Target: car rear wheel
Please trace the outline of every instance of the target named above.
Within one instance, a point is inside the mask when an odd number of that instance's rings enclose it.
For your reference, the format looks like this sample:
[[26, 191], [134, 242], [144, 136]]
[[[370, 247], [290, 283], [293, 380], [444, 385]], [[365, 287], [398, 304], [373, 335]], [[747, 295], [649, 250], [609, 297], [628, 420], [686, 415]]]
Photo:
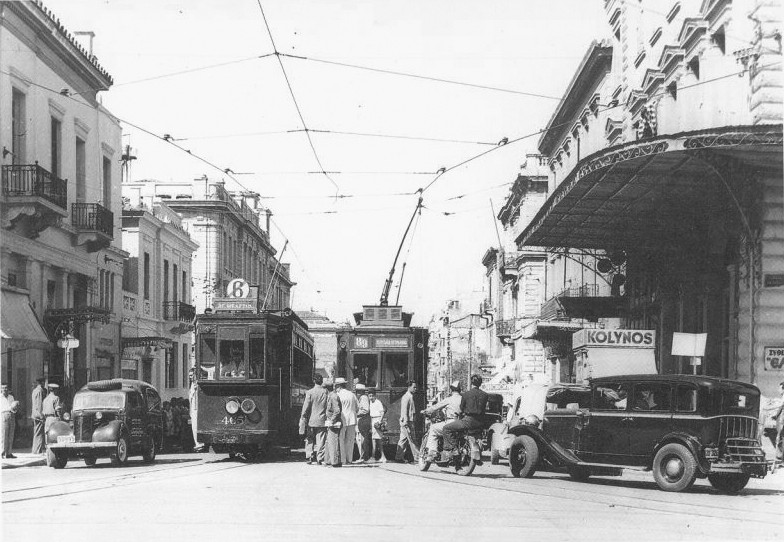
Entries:
[[695, 482], [697, 471], [696, 459], [686, 446], [676, 443], [671, 443], [662, 447], [655, 456], [652, 469], [656, 483], [662, 490], [676, 492], [683, 491], [689, 488]]
[[84, 460], [85, 465], [91, 467], [95, 465], [98, 458], [94, 457], [85, 457]]
[[128, 459], [128, 445], [127, 440], [125, 436], [121, 436], [118, 440], [115, 449], [112, 454], [111, 457], [112, 464], [116, 466], [122, 466], [126, 464]]
[[57, 453], [53, 450], [50, 447], [47, 451], [46, 459], [47, 463], [50, 467], [57, 469], [63, 469], [67, 465], [68, 459], [65, 455], [61, 453]]
[[734, 494], [732, 493], [737, 493], [744, 489], [750, 478], [750, 474], [737, 473], [739, 474], [730, 473], [728, 474], [709, 474], [708, 479], [711, 485], [720, 492]]
[[155, 438], [151, 434], [142, 456], [145, 463], [151, 463], [155, 461], [157, 450]]
[[532, 437], [525, 435], [515, 437], [512, 443], [510, 449], [509, 461], [512, 474], [515, 477], [522, 477], [526, 478], [534, 476], [539, 459], [539, 452], [537, 444]]

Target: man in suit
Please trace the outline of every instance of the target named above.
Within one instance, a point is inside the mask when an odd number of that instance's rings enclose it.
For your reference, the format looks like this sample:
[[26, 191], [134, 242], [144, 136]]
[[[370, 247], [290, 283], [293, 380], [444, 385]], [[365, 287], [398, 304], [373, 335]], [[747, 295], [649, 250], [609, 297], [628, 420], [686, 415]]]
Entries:
[[417, 391], [417, 384], [413, 381], [409, 381], [407, 390], [401, 399], [400, 412], [400, 435], [396, 453], [396, 461], [401, 462], [405, 462], [405, 450], [406, 446], [410, 447], [414, 462], [418, 460], [419, 450], [413, 438], [414, 426], [414, 420], [416, 412], [413, 394]]
[[43, 454], [45, 450], [44, 435], [43, 401], [46, 393], [44, 386], [46, 379], [45, 377], [39, 377], [36, 381], [32, 392], [31, 413], [31, 417], [33, 421], [33, 431], [32, 454]]
[[324, 387], [328, 392], [327, 401], [325, 426], [327, 427], [326, 450], [324, 462], [325, 466], [342, 467], [340, 442], [341, 412], [341, 402], [339, 396], [333, 389], [333, 383], [331, 379], [324, 382]]
[[360, 453], [360, 457], [359, 462], [362, 463], [370, 459], [372, 448], [372, 426], [370, 414], [370, 404], [365, 384], [358, 383], [355, 387], [358, 403], [358, 410], [356, 431], [357, 429], [356, 438], [357, 446]]
[[314, 386], [306, 394], [304, 403], [302, 408], [300, 424], [301, 434], [303, 428], [306, 439], [305, 454], [309, 465], [316, 461], [319, 465], [324, 462], [326, 435], [327, 429], [325, 425], [328, 392], [323, 386], [323, 376], [317, 373], [314, 377]]
[[347, 382], [345, 378], [340, 377], [335, 379], [335, 387], [341, 403], [341, 419], [342, 425], [340, 431], [340, 441], [342, 460], [343, 464], [349, 464], [353, 462], [353, 457], [354, 445], [356, 437], [356, 430], [358, 407], [358, 402], [355, 394], [346, 388]]

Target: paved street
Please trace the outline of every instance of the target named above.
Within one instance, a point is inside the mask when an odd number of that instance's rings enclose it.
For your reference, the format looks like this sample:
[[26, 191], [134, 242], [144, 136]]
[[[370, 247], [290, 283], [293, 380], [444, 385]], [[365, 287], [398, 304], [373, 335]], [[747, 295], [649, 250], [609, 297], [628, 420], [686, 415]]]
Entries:
[[467, 478], [434, 467], [423, 475], [413, 465], [359, 466], [329, 469], [291, 460], [272, 463], [247, 464], [211, 454], [161, 455], [152, 467], [133, 457], [126, 468], [112, 468], [106, 459], [90, 469], [80, 461], [70, 463], [63, 472], [40, 466], [3, 471], [3, 540], [51, 540], [53, 532], [60, 541], [93, 539], [102, 533], [113, 540], [211, 540], [237, 536], [281, 540], [322, 540], [366, 538], [370, 540], [444, 540], [472, 536], [479, 540], [499, 540], [509, 537], [548, 540], [582, 540], [630, 537], [636, 540], [723, 539], [766, 540], [779, 536], [784, 522], [781, 514], [784, 492], [784, 473], [752, 482], [741, 496], [717, 495], [705, 481], [699, 481], [688, 494], [675, 494], [658, 491], [648, 473], [633, 473], [620, 478], [599, 478], [587, 483], [572, 482], [566, 475], [544, 473], [527, 480], [511, 478], [506, 465], [491, 466], [487, 462]]

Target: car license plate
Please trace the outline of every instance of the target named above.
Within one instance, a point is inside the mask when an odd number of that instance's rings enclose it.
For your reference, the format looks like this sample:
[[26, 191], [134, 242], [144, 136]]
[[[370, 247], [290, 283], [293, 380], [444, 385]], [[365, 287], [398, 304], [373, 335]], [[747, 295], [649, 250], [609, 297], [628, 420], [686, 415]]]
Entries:
[[67, 435], [63, 436], [58, 436], [57, 438], [57, 442], [60, 443], [74, 443], [75, 439], [74, 435]]

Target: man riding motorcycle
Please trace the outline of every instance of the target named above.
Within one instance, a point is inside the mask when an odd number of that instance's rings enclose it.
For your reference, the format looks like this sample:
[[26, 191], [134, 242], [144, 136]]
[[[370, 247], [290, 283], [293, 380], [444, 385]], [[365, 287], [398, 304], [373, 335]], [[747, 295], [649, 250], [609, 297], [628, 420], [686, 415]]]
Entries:
[[424, 414], [431, 415], [439, 410], [443, 410], [445, 421], [435, 423], [431, 423], [428, 434], [427, 447], [429, 454], [428, 461], [435, 461], [438, 448], [437, 442], [439, 437], [443, 436], [443, 429], [445, 425], [458, 419], [461, 412], [461, 396], [462, 386], [460, 382], [456, 380], [449, 385], [451, 394], [441, 401], [425, 409]]
[[488, 399], [488, 395], [479, 388], [483, 382], [481, 376], [476, 374], [471, 377], [471, 389], [464, 393], [461, 397], [460, 409], [463, 414], [463, 418], [452, 422], [445, 425], [443, 429], [444, 441], [444, 452], [451, 452], [451, 456], [456, 456], [460, 453], [457, 447], [457, 439], [458, 433], [465, 431], [469, 431], [483, 428], [485, 424], [484, 417]]

